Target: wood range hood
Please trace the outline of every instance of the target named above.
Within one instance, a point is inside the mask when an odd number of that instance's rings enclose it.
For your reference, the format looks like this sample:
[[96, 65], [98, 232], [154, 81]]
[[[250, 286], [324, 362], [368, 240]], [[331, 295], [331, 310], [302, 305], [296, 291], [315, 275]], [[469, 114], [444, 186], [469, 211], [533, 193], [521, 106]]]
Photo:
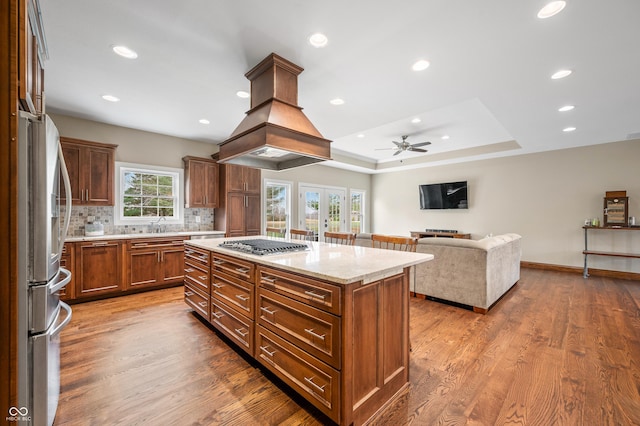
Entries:
[[262, 169], [281, 170], [315, 163], [331, 159], [330, 147], [331, 141], [324, 138], [305, 115], [297, 104], [298, 89], [297, 84], [297, 77], [304, 69], [273, 53], [272, 53], [244, 75], [251, 81], [251, 109], [247, 112], [245, 117], [228, 139], [219, 145], [218, 162], [224, 163], [238, 164]]

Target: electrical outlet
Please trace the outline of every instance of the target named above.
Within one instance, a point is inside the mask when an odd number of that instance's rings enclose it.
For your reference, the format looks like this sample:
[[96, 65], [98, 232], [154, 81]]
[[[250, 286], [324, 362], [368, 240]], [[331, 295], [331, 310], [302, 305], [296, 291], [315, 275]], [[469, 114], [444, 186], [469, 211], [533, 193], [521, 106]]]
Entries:
[[200, 223], [201, 221], [201, 217], [199, 216], [195, 216], [195, 221], [196, 223]]
[[94, 222], [95, 220], [95, 216], [87, 216], [87, 222]]

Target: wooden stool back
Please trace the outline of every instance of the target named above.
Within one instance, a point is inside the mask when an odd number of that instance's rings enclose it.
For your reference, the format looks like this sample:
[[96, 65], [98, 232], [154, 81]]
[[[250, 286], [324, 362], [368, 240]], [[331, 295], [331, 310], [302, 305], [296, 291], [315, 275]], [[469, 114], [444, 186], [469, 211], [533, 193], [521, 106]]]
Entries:
[[378, 248], [387, 249], [399, 251], [414, 252], [416, 251], [417, 243], [417, 238], [384, 235], [378, 234], [372, 234], [371, 238], [372, 240], [372, 248]]
[[354, 245], [356, 235], [355, 233], [337, 232], [325, 232], [324, 235], [325, 242], [333, 244]]

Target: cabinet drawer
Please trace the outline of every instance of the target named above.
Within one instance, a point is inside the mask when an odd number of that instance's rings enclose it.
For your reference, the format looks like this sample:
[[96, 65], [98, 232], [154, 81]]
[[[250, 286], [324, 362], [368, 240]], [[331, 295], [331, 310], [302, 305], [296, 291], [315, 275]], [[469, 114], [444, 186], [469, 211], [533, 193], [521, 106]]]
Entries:
[[215, 272], [212, 277], [211, 288], [211, 296], [220, 300], [244, 315], [253, 318], [254, 294], [254, 285], [221, 272]]
[[259, 285], [274, 292], [278, 293], [302, 302], [338, 315], [341, 315], [341, 288], [327, 283], [278, 270], [260, 266], [258, 269], [259, 279]]
[[206, 250], [198, 248], [189, 245], [185, 245], [185, 260], [190, 260], [202, 265], [208, 268], [209, 264], [209, 252]]
[[209, 268], [204, 266], [200, 263], [189, 259], [185, 259], [184, 274], [184, 280], [193, 286], [201, 290], [207, 294], [209, 293], [209, 285], [210, 279]]
[[183, 238], [178, 237], [174, 238], [139, 238], [133, 239], [128, 241], [128, 249], [131, 250], [140, 249], [157, 248], [180, 247], [184, 247], [184, 242]]
[[253, 283], [255, 274], [255, 267], [253, 263], [230, 257], [216, 253], [212, 253], [212, 271], [219, 271], [227, 274]]
[[328, 313], [264, 289], [259, 289], [258, 311], [257, 316], [259, 324], [269, 329], [320, 359], [338, 369], [341, 369], [340, 356], [340, 318]]
[[184, 292], [185, 302], [194, 309], [194, 311], [204, 318], [208, 320], [210, 319], [208, 305], [209, 307], [209, 296], [204, 294], [200, 291], [185, 282], [184, 288]]
[[340, 397], [339, 393], [340, 373], [281, 338], [258, 325], [256, 343], [256, 357], [258, 361], [280, 378], [306, 399], [337, 423], [340, 423], [339, 412], [339, 405]]
[[252, 356], [254, 356], [254, 322], [241, 315], [239, 315], [223, 303], [212, 297], [211, 306], [211, 316], [210, 322], [220, 331], [236, 343], [244, 350]]

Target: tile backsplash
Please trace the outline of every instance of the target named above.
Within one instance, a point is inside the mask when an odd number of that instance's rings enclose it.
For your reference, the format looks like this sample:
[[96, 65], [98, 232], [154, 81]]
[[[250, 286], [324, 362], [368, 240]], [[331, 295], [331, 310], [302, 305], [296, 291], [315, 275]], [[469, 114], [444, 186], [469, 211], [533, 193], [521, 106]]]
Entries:
[[[88, 217], [93, 216], [95, 221], [101, 222], [104, 226], [104, 235], [146, 233], [151, 232], [152, 227], [150, 223], [145, 225], [114, 225], [114, 206], [103, 206], [99, 207], [89, 206], [74, 206], [72, 209], [68, 236], [83, 236], [85, 232], [85, 225], [88, 221]], [[210, 231], [214, 230], [214, 209], [198, 208], [184, 208], [184, 224], [167, 224], [161, 223], [162, 229], [167, 232], [190, 231]], [[64, 217], [65, 207], [61, 205], [61, 216]], [[196, 216], [200, 216], [200, 223], [196, 222]]]

